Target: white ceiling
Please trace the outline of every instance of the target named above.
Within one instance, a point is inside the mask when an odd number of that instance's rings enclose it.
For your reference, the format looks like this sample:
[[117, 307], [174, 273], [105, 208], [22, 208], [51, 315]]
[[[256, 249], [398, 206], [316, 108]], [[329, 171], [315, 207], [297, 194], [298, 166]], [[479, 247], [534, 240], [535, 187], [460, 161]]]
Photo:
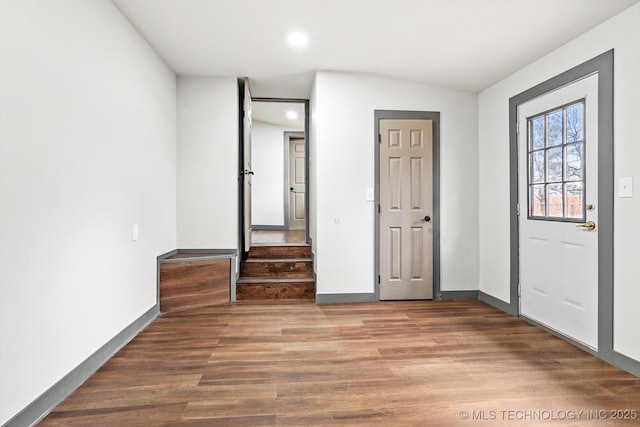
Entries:
[[[330, 70], [372, 73], [478, 92], [555, 49], [640, 0], [112, 0], [178, 75], [205, 76], [249, 76], [254, 96], [308, 98], [315, 70]], [[286, 41], [288, 34], [294, 30], [307, 32], [310, 42], [306, 48], [291, 48]]]
[[[260, 121], [280, 126], [288, 129], [292, 131], [305, 131], [304, 121], [305, 117], [305, 112], [304, 103], [276, 102], [254, 101], [252, 104], [252, 116], [254, 121]], [[293, 119], [287, 117], [287, 113], [291, 111], [296, 113], [297, 118]]]

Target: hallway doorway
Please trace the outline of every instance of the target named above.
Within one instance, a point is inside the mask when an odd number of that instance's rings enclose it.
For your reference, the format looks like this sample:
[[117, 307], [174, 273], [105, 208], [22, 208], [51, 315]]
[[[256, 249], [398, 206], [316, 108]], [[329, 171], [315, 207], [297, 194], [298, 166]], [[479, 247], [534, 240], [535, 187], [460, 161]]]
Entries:
[[308, 142], [306, 137], [308, 128], [308, 100], [273, 99], [255, 98], [252, 102], [252, 125], [251, 129], [252, 159], [252, 214], [251, 228], [253, 233], [263, 231], [267, 233], [258, 234], [254, 242], [266, 239], [274, 240], [274, 244], [285, 243], [292, 239], [304, 243], [308, 242], [308, 199], [307, 195], [308, 183]]

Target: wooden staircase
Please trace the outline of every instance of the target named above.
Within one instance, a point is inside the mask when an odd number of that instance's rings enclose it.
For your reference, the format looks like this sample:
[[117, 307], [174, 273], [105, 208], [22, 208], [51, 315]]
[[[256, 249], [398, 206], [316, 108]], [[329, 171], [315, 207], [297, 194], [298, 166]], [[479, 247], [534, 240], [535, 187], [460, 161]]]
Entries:
[[286, 245], [260, 245], [252, 246], [247, 260], [241, 263], [240, 276], [236, 284], [236, 300], [280, 300], [284, 299], [307, 300], [313, 301], [315, 297], [315, 281], [313, 277], [313, 266], [309, 244], [288, 244]]

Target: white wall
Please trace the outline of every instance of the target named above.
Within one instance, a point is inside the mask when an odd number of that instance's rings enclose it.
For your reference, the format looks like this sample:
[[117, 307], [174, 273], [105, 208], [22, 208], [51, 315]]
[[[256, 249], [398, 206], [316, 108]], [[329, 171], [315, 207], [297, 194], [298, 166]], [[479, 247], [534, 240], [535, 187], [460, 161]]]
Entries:
[[478, 244], [477, 221], [478, 191], [477, 94], [361, 74], [318, 72], [315, 81], [312, 108], [312, 161], [315, 156], [312, 174], [315, 184], [317, 217], [315, 245], [318, 277], [317, 290], [318, 294], [363, 293], [374, 293], [374, 203], [365, 201], [366, 188], [374, 188], [374, 110], [406, 110], [439, 111], [441, 115], [441, 286], [442, 290], [478, 290]]
[[255, 120], [252, 125], [252, 169], [255, 173], [252, 179], [252, 224], [259, 225], [284, 226], [284, 133], [292, 130], [276, 125]]
[[[4, 1], [0, 1], [0, 261], [0, 425], [6, 422], [156, 303], [156, 256], [176, 247], [175, 182], [175, 76], [110, 1]], [[132, 224], [139, 224], [140, 240], [132, 241]]]
[[[504, 301], [509, 301], [509, 179], [508, 102], [509, 98], [614, 47], [614, 172], [616, 183], [619, 177], [632, 176], [636, 183], [640, 182], [640, 129], [637, 124], [640, 114], [640, 5], [636, 5], [479, 94], [480, 192], [480, 290]], [[640, 277], [640, 264], [637, 257], [640, 252], [640, 228], [637, 223], [640, 216], [640, 194], [636, 191], [635, 197], [628, 199], [615, 198], [614, 235], [614, 350], [640, 361], [640, 287], [637, 282]]]
[[236, 78], [179, 77], [177, 84], [177, 118], [178, 134], [177, 187], [178, 247], [182, 249], [236, 249], [238, 245], [238, 178], [239, 174], [238, 153], [238, 91]]

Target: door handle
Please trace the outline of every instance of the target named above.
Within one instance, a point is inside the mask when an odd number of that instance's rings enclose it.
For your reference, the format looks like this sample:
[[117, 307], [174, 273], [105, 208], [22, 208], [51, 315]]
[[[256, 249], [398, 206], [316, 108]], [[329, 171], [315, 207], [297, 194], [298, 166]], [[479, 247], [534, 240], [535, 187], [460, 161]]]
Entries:
[[431, 221], [431, 217], [427, 215], [423, 218], [425, 222], [429, 222]]
[[596, 227], [596, 226], [595, 222], [591, 221], [588, 221], [584, 224], [579, 224], [575, 226], [578, 227], [583, 228], [590, 231], [595, 229]]

